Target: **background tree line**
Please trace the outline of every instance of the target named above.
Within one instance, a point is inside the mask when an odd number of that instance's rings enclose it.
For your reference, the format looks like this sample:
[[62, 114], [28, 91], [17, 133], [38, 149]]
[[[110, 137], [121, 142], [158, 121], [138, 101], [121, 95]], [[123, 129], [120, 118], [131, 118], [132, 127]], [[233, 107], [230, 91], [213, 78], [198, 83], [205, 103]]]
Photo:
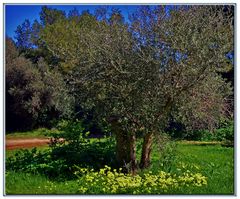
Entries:
[[[16, 44], [11, 38], [6, 38], [6, 112], [7, 130], [16, 130], [51, 125], [51, 121], [63, 118], [81, 118], [90, 119], [100, 126], [108, 126], [115, 135], [117, 143], [117, 157], [119, 165], [130, 164], [132, 173], [136, 173], [137, 167], [145, 168], [150, 165], [151, 150], [154, 138], [162, 136], [167, 128], [179, 124], [187, 130], [213, 129], [218, 128], [221, 122], [233, 116], [233, 6], [197, 6], [141, 6], [130, 16], [129, 20], [125, 20], [120, 10], [101, 7], [92, 14], [86, 10], [80, 14], [76, 8], [67, 14], [63, 11], [43, 6], [40, 15], [40, 21], [36, 21], [32, 24], [27, 20], [16, 28]], [[139, 134], [143, 140], [141, 160], [139, 165], [136, 156], [136, 140]]]

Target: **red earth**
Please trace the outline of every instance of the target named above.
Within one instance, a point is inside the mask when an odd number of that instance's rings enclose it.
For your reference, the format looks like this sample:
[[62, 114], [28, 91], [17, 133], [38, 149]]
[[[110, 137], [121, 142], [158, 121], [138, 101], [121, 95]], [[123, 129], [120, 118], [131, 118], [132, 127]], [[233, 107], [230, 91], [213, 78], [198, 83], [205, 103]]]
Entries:
[[11, 150], [21, 148], [29, 148], [41, 146], [47, 145], [50, 141], [50, 139], [44, 138], [31, 138], [27, 139], [8, 139], [7, 138], [6, 143], [5, 145], [7, 150]]

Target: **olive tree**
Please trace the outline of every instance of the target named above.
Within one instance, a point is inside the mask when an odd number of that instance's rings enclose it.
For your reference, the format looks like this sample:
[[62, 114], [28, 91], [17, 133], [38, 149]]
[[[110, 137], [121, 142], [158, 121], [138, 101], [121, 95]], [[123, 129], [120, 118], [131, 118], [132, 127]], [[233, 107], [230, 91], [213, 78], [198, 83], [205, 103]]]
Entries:
[[103, 17], [99, 20], [90, 14], [81, 15], [79, 20], [64, 19], [51, 25], [47, 25], [40, 35], [51, 52], [62, 61], [61, 65], [68, 72], [68, 80], [72, 86], [72, 91], [81, 105], [87, 109], [95, 111], [100, 118], [111, 123], [117, 142], [117, 156], [120, 166], [130, 163], [132, 173], [135, 174], [137, 170], [136, 149], [136, 133], [141, 131], [143, 136], [142, 154], [139, 167], [145, 168], [150, 165], [151, 150], [154, 136], [163, 132], [168, 122], [169, 116], [173, 115], [178, 120], [192, 126], [202, 124], [214, 128], [222, 116], [226, 115], [227, 105], [226, 98], [231, 91], [230, 86], [216, 73], [220, 69], [224, 69], [228, 62], [226, 54], [233, 49], [233, 29], [231, 21], [223, 16], [221, 9], [213, 12], [210, 6], [184, 6], [169, 10], [162, 6], [141, 6], [132, 16], [129, 24], [123, 22], [120, 11], [113, 11], [110, 18]]
[[138, 63], [142, 62], [145, 67], [152, 68], [150, 72], [146, 72], [147, 75], [151, 74], [148, 85], [149, 90], [144, 87], [147, 95], [142, 98], [151, 99], [155, 103], [146, 103], [146, 106], [152, 106], [156, 108], [153, 112], [146, 111], [154, 118], [147, 122], [152, 127], [148, 127], [144, 140], [142, 157], [141, 162], [142, 167], [147, 167], [149, 164], [149, 154], [151, 149], [152, 137], [155, 133], [163, 129], [170, 114], [191, 127], [200, 127], [201, 124], [205, 128], [209, 127], [211, 128], [216, 127], [217, 123], [221, 117], [227, 114], [228, 108], [227, 96], [231, 93], [230, 85], [226, 84], [224, 80], [216, 72], [229, 69], [229, 61], [225, 54], [233, 50], [233, 30], [231, 18], [224, 17], [222, 10], [224, 6], [218, 6], [218, 11], [215, 10], [216, 6], [183, 6], [170, 10], [166, 11], [166, 7], [160, 6], [156, 8], [145, 7], [139, 10], [132, 18], [132, 29], [138, 45], [140, 42], [138, 54], [140, 60]]

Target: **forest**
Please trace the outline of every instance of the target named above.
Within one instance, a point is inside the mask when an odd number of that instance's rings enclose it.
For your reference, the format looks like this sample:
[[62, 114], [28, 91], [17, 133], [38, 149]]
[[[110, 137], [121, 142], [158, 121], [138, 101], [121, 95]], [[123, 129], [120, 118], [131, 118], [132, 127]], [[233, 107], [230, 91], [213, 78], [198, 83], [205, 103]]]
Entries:
[[[122, 14], [122, 10], [116, 7], [99, 6], [92, 12], [85, 10], [81, 12], [75, 7], [67, 13], [63, 10], [42, 5], [38, 20], [31, 21], [27, 19], [17, 26], [14, 39], [6, 35], [5, 42], [5, 119], [6, 123], [5, 176], [5, 194], [12, 194], [166, 194], [234, 194], [234, 5], [139, 5], [136, 10], [127, 16]], [[34, 144], [34, 139], [45, 144]], [[29, 144], [17, 146], [19, 142]]]

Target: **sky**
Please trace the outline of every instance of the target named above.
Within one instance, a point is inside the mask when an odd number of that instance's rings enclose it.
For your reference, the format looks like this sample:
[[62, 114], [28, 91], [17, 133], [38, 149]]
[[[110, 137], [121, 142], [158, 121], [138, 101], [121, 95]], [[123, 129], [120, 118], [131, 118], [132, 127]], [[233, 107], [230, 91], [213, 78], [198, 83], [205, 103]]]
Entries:
[[[22, 24], [23, 23], [25, 19], [27, 19], [32, 23], [35, 19], [40, 20], [39, 15], [41, 8], [41, 7], [46, 4], [38, 5], [21, 5], [7, 4], [9, 5], [5, 5], [5, 34], [10, 37], [14, 39], [15, 33], [17, 26]], [[66, 14], [75, 7], [79, 10], [79, 14], [80, 13], [84, 10], [89, 10], [91, 14], [95, 12], [93, 11], [100, 5], [81, 5], [77, 4], [75, 5], [48, 5], [48, 7], [54, 8], [65, 11], [67, 13]], [[113, 5], [108, 7], [113, 8], [117, 8], [121, 10], [124, 17], [128, 19], [128, 14], [133, 12], [137, 7], [136, 5]]]

